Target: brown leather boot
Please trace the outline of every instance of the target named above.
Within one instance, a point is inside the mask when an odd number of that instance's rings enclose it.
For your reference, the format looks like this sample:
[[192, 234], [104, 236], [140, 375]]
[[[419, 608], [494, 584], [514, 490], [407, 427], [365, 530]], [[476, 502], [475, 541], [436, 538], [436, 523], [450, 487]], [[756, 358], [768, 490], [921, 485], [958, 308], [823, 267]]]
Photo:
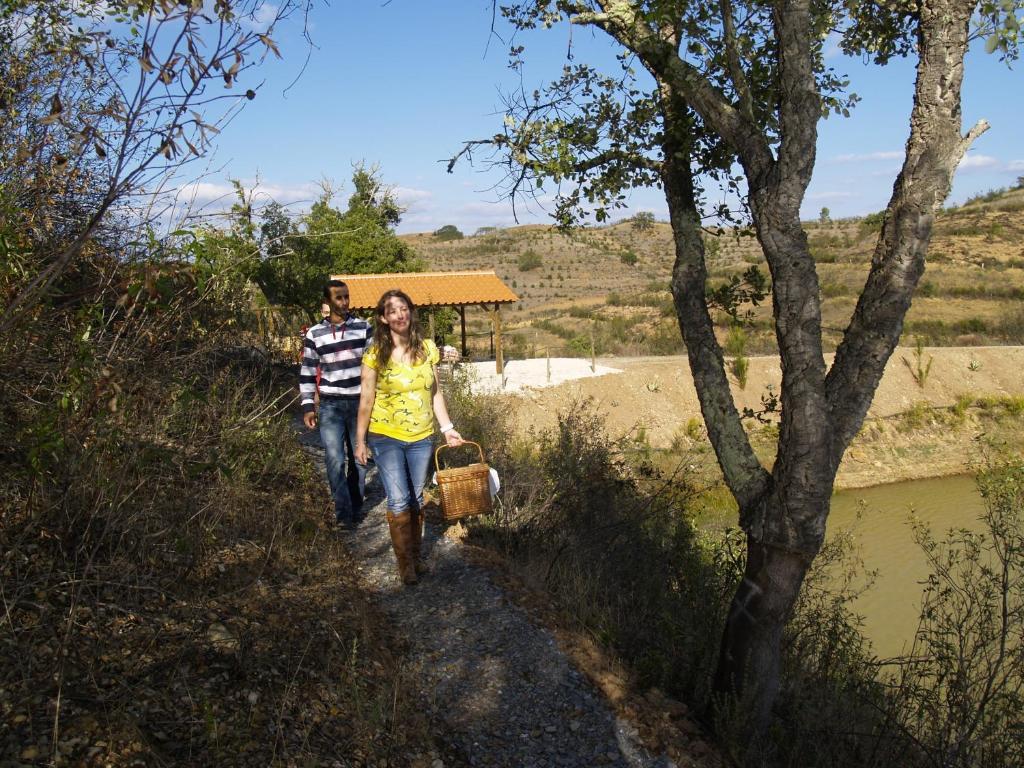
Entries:
[[416, 572], [412, 559], [412, 516], [409, 510], [403, 510], [397, 513], [386, 511], [386, 517], [397, 562], [399, 577], [404, 584], [408, 585], [417, 584]]
[[417, 575], [422, 575], [426, 573], [427, 569], [421, 558], [423, 532], [425, 517], [423, 511], [418, 509], [411, 509], [409, 512], [410, 519], [411, 541], [411, 556], [414, 569]]

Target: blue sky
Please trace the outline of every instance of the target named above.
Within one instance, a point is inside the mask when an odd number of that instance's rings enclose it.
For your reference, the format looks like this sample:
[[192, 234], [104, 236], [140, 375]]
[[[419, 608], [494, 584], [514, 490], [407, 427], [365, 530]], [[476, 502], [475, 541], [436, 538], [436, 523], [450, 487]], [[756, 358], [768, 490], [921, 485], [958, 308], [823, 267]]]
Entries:
[[[443, 161], [459, 149], [462, 140], [495, 134], [501, 124], [501, 92], [518, 87], [520, 76], [507, 68], [507, 45], [490, 37], [490, 0], [390, 0], [338, 0], [330, 6], [316, 4], [309, 19], [314, 48], [309, 49], [297, 23], [287, 23], [274, 34], [284, 58], [270, 60], [240, 84], [244, 89], [262, 80], [257, 97], [222, 131], [204, 175], [192, 184], [198, 202], [216, 208], [234, 177], [251, 186], [259, 179], [259, 190], [300, 212], [318, 193], [321, 180], [330, 180], [343, 207], [349, 191], [353, 163], [375, 164], [406, 209], [400, 232], [430, 231], [450, 223], [469, 233], [482, 226], [512, 225], [511, 208], [492, 187], [500, 176], [463, 164], [447, 175]], [[804, 217], [813, 218], [826, 206], [834, 217], [861, 215], [884, 208], [901, 161], [911, 103], [914, 61], [900, 61], [881, 69], [844, 56], [832, 47], [828, 63], [851, 78], [851, 89], [863, 98], [849, 119], [833, 117], [821, 123], [817, 167], [805, 202]], [[977, 192], [1012, 184], [1024, 171], [1024, 148], [1021, 141], [1024, 104], [1019, 73], [980, 51], [969, 56], [964, 93], [964, 129], [984, 117], [993, 127], [977, 141], [957, 173], [950, 202], [960, 202]], [[531, 89], [558, 75], [569, 43], [567, 27], [531, 35], [522, 82]], [[572, 42], [576, 61], [611, 62], [615, 51], [603, 35], [576, 28]], [[647, 209], [664, 218], [668, 213], [660, 189], [634, 191], [627, 212]], [[543, 209], [519, 215], [521, 224], [548, 221]], [[499, 18], [496, 29], [507, 36]]]

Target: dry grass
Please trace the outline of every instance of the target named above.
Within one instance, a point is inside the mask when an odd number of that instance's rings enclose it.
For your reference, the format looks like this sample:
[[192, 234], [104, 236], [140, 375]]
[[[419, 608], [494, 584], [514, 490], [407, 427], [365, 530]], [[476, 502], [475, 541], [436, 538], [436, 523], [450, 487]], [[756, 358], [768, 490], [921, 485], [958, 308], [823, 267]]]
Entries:
[[239, 341], [232, 329], [247, 319], [229, 300], [202, 293], [184, 273], [172, 274], [171, 292], [145, 300], [116, 301], [123, 265], [97, 263], [89, 266], [114, 270], [110, 280], [75, 283], [86, 309], [50, 309], [48, 323], [0, 339], [0, 430], [6, 435], [0, 458], [0, 763], [21, 761], [65, 765], [284, 765], [339, 760], [344, 764], [429, 762], [434, 748], [429, 724], [417, 710], [401, 645], [359, 584], [354, 565], [329, 528], [330, 510], [322, 482], [298, 446], [291, 423], [295, 375]]

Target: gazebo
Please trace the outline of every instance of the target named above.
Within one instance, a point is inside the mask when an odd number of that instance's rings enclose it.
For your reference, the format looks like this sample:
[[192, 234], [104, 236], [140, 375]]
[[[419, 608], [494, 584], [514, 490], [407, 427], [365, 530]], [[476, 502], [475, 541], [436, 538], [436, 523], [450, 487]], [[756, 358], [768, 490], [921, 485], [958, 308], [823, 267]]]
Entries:
[[[518, 296], [491, 270], [480, 271], [430, 272], [345, 275], [332, 275], [331, 279], [341, 280], [347, 284], [350, 294], [350, 309], [355, 310], [373, 310], [384, 291], [397, 288], [405, 292], [417, 306], [426, 308], [453, 307], [461, 317], [461, 351], [464, 356], [468, 354], [466, 339], [466, 306], [478, 305], [490, 315], [494, 337], [496, 371], [503, 374], [503, 358], [501, 338], [501, 305], [518, 301]], [[434, 331], [431, 317], [431, 337]]]

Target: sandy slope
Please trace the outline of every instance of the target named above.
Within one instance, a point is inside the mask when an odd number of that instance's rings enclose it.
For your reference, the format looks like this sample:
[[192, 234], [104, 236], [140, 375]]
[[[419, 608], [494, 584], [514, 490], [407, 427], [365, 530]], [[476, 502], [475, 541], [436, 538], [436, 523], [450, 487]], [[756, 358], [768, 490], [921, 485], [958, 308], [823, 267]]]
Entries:
[[[518, 405], [518, 426], [525, 431], [531, 426], [546, 427], [555, 423], [557, 413], [578, 398], [592, 397], [606, 416], [610, 433], [619, 435], [643, 429], [652, 447], [668, 447], [691, 419], [701, 414], [685, 357], [660, 358], [612, 358], [599, 360], [599, 365], [623, 371], [596, 377], [578, 379], [542, 389], [525, 389], [509, 395]], [[914, 349], [901, 348], [892, 356], [868, 417], [881, 420], [902, 413], [921, 400], [933, 406], [950, 406], [961, 394], [988, 395], [1024, 395], [1024, 347], [925, 348], [924, 360], [935, 358], [924, 387], [919, 387], [904, 359], [915, 366]], [[913, 477], [935, 476], [963, 471], [970, 458], [970, 429], [958, 436], [947, 429], [929, 435], [927, 428], [917, 437], [889, 430], [883, 424], [875, 428], [876, 433], [891, 433], [887, 441], [875, 438], [871, 450], [859, 444], [853, 447], [840, 475], [840, 484], [850, 487]], [[760, 408], [760, 397], [770, 384], [778, 393], [781, 374], [777, 357], [751, 358], [746, 389], [732, 386], [738, 407]], [[921, 457], [913, 458], [915, 444], [928, 447]]]

